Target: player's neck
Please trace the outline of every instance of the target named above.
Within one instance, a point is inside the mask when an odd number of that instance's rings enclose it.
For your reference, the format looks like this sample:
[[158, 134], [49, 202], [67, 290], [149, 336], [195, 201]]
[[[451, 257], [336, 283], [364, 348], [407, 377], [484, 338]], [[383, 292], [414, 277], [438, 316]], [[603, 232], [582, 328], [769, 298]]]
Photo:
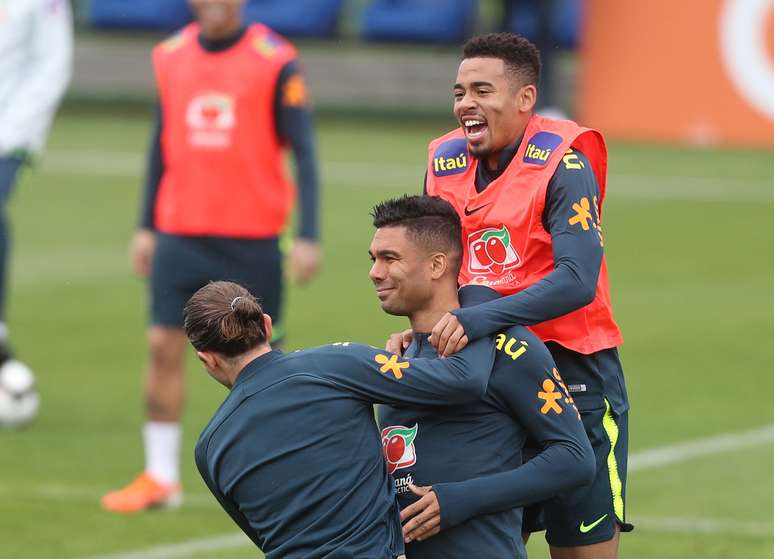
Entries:
[[212, 43], [216, 43], [229, 40], [239, 35], [243, 28], [242, 20], [236, 19], [221, 26], [208, 28], [202, 26], [201, 33], [205, 41]]
[[236, 359], [234, 361], [227, 374], [228, 379], [230, 383], [226, 386], [230, 389], [243, 369], [252, 361], [272, 351], [272, 349], [268, 343], [264, 343], [242, 354]]
[[485, 159], [484, 163], [487, 170], [491, 173], [499, 171], [499, 166], [502, 150], [500, 151], [490, 153]]
[[439, 291], [425, 307], [416, 311], [409, 316], [411, 327], [414, 332], [425, 333], [429, 333], [444, 314], [452, 310], [459, 308], [459, 300], [455, 284], [455, 288], [444, 291]]

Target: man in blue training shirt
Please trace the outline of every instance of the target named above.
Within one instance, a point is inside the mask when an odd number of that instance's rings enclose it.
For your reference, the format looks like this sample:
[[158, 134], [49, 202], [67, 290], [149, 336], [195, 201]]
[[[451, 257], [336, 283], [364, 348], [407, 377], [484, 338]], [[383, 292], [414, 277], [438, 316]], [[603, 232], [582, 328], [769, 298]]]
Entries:
[[[430, 559], [527, 557], [521, 537], [522, 507], [590, 482], [595, 470], [593, 452], [574, 404], [545, 345], [523, 326], [512, 327], [497, 335], [495, 365], [483, 400], [453, 407], [379, 406], [378, 418], [388, 470], [392, 473], [402, 511], [407, 557]], [[406, 352], [407, 356], [437, 356], [426, 334], [444, 313], [459, 307], [457, 280], [462, 252], [459, 218], [451, 204], [436, 197], [412, 196], [377, 204], [373, 213], [376, 230], [369, 252], [373, 263], [370, 273], [383, 309], [390, 314], [409, 317], [414, 335], [413, 343]], [[460, 292], [463, 303], [475, 304], [499, 295], [484, 286], [468, 286]], [[542, 449], [535, 458], [523, 464], [522, 448], [528, 435]]]
[[330, 558], [393, 559], [404, 553], [398, 506], [384, 460], [372, 408], [374, 402], [411, 405], [460, 404], [480, 399], [485, 392], [494, 355], [492, 340], [477, 341], [451, 359], [405, 359], [368, 346], [341, 343], [285, 354], [270, 348], [272, 321], [246, 289], [231, 282], [213, 282], [198, 290], [185, 306], [185, 333], [210, 374], [231, 391], [201, 434], [195, 450], [196, 465], [212, 493], [235, 522], [270, 559]]

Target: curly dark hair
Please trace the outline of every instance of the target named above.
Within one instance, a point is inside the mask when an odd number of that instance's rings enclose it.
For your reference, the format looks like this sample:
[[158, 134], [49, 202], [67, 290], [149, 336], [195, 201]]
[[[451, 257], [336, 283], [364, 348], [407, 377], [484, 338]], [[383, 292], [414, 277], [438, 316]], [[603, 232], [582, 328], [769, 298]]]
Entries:
[[468, 40], [463, 47], [463, 59], [480, 57], [489, 58], [497, 58], [503, 60], [510, 75], [520, 86], [529, 85], [537, 86], [540, 78], [541, 64], [539, 51], [536, 46], [523, 36], [505, 32], [491, 33], [476, 36]]
[[461, 261], [462, 250], [461, 241], [461, 224], [459, 216], [451, 204], [437, 196], [405, 196], [384, 201], [376, 205], [372, 210], [373, 224], [376, 228], [401, 226], [406, 227], [408, 237], [414, 242], [418, 243], [430, 251], [444, 251], [449, 255], [456, 267]]

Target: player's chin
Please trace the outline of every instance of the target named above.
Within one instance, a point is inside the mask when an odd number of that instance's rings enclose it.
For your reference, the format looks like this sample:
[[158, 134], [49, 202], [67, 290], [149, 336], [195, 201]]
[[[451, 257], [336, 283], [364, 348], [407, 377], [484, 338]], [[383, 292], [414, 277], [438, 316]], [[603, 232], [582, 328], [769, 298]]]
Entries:
[[480, 142], [472, 143], [468, 140], [468, 150], [471, 155], [472, 156], [479, 159], [483, 158], [487, 156], [491, 153], [491, 148], [488, 142]]
[[404, 306], [398, 304], [394, 301], [392, 301], [388, 298], [381, 300], [381, 306], [384, 312], [391, 315], [396, 316], [407, 316], [406, 310], [402, 307]]

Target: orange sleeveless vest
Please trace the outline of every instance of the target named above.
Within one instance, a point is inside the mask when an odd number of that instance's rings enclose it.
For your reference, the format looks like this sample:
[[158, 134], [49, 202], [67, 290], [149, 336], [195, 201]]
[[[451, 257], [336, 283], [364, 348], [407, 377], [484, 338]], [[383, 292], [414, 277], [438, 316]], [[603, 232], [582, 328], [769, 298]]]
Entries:
[[282, 146], [275, 133], [275, 88], [282, 67], [296, 57], [296, 50], [290, 44], [262, 24], [251, 25], [238, 43], [226, 51], [213, 53], [205, 51], [198, 43], [199, 25], [192, 24], [154, 48], [152, 56], [161, 104], [163, 127], [161, 141], [164, 169], [155, 208], [155, 222], [159, 231], [179, 235], [208, 235], [245, 238], [262, 238], [278, 236], [284, 228], [293, 202], [294, 187], [284, 174]]
[[[606, 188], [607, 154], [603, 137], [596, 131], [581, 127], [570, 121], [545, 119], [536, 115], [531, 118], [518, 151], [504, 172], [481, 193], [476, 192], [475, 183], [477, 160], [470, 157], [463, 131], [458, 129], [430, 142], [426, 192], [444, 198], [454, 206], [462, 221], [463, 237], [463, 262], [459, 277], [460, 285], [476, 283], [490, 286], [503, 295], [509, 295], [527, 288], [554, 270], [551, 236], [543, 227], [542, 218], [549, 181], [569, 148], [576, 148], [586, 155], [591, 164], [599, 185], [600, 197], [591, 204], [596, 206], [596, 221], [591, 225], [601, 231], [600, 219]], [[560, 317], [529, 327], [541, 340], [556, 342], [576, 352], [587, 354], [620, 345], [623, 339], [613, 317], [608, 284], [606, 261], [603, 257], [594, 301], [588, 305]]]

